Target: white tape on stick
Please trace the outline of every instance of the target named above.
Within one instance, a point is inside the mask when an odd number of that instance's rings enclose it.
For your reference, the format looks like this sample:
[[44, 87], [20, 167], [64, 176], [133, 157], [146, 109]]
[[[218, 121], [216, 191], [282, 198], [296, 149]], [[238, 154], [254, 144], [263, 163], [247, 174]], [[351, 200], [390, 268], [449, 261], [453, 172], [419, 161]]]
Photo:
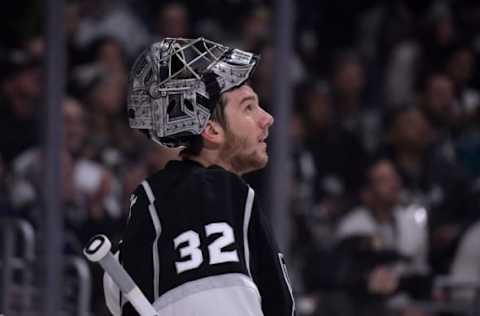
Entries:
[[98, 235], [93, 237], [84, 249], [84, 254], [90, 261], [99, 263], [105, 271], [111, 278], [140, 315], [143, 316], [159, 316], [150, 302], [149, 302], [130, 276], [110, 251], [111, 247], [111, 244], [108, 238], [104, 235]]

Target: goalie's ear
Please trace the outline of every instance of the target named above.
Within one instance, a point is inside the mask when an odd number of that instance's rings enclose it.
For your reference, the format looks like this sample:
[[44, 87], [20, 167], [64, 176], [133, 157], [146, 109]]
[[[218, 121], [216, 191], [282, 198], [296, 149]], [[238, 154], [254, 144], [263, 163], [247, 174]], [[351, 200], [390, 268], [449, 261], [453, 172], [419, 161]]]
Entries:
[[217, 122], [209, 120], [206, 125], [206, 126], [201, 135], [204, 141], [204, 147], [207, 149], [216, 149], [224, 145], [225, 139], [225, 131], [223, 127]]

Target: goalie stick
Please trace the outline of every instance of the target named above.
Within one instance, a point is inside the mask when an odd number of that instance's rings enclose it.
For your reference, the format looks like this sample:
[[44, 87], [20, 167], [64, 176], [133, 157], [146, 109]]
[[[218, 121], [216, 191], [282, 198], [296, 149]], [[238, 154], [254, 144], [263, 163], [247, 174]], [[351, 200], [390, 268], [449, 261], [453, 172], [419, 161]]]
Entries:
[[141, 316], [158, 316], [158, 314], [151, 303], [147, 299], [129, 275], [109, 250], [111, 250], [111, 243], [105, 235], [97, 235], [92, 237], [83, 251], [88, 260], [99, 263], [106, 273], [109, 275], [136, 310]]

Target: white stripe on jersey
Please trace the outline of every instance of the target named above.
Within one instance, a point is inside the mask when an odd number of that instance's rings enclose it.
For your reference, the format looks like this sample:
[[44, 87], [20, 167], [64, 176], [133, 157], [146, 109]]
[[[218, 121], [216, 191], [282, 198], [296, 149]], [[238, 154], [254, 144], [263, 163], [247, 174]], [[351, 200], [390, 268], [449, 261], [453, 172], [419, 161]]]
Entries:
[[185, 315], [234, 316], [263, 316], [258, 288], [249, 277], [241, 273], [229, 273], [220, 275], [207, 277], [185, 283], [167, 292], [154, 302], [153, 306], [160, 316]]
[[244, 244], [244, 253], [245, 261], [248, 273], [251, 279], [252, 277], [250, 269], [250, 255], [248, 239], [248, 231], [250, 220], [253, 204], [255, 192], [254, 191], [251, 187], [248, 187], [248, 193], [245, 205], [244, 218], [243, 228]]
[[161, 232], [161, 224], [158, 215], [157, 211], [154, 204], [155, 199], [151, 188], [148, 182], [145, 179], [142, 183], [142, 186], [150, 202], [148, 207], [149, 211], [155, 231], [156, 236], [153, 242], [152, 250], [153, 264], [153, 279], [154, 301], [159, 297], [159, 286], [160, 270], [160, 266], [158, 246], [158, 240], [160, 236]]
[[295, 314], [295, 302], [293, 294], [293, 292], [289, 277], [288, 278], [288, 273], [285, 260], [283, 255], [282, 253], [278, 253], [279, 262], [283, 273], [284, 279], [285, 282], [289, 291], [290, 296], [292, 301], [292, 306], [291, 315], [294, 316]]
[[155, 200], [152, 190], [149, 184], [145, 179], [142, 183], [142, 187], [143, 187], [148, 199], [151, 204], [153, 204]]

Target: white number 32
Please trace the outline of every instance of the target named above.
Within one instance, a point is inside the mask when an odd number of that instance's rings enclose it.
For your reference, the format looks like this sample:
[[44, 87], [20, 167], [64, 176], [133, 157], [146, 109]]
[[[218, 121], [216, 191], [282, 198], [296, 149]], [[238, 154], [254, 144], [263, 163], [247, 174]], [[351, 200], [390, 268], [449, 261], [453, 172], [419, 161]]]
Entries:
[[[231, 226], [224, 222], [205, 224], [205, 232], [207, 237], [217, 233], [221, 235], [208, 245], [209, 260], [209, 264], [216, 264], [228, 262], [238, 262], [239, 260], [238, 255], [236, 250], [227, 251], [221, 250], [225, 247], [234, 243], [235, 242], [233, 230]], [[179, 261], [175, 262], [177, 273], [181, 273], [185, 271], [197, 268], [202, 264], [203, 260], [202, 252], [199, 248], [201, 244], [199, 234], [193, 230], [189, 230], [177, 236], [174, 240], [174, 248], [179, 251], [180, 258], [188, 260]]]

